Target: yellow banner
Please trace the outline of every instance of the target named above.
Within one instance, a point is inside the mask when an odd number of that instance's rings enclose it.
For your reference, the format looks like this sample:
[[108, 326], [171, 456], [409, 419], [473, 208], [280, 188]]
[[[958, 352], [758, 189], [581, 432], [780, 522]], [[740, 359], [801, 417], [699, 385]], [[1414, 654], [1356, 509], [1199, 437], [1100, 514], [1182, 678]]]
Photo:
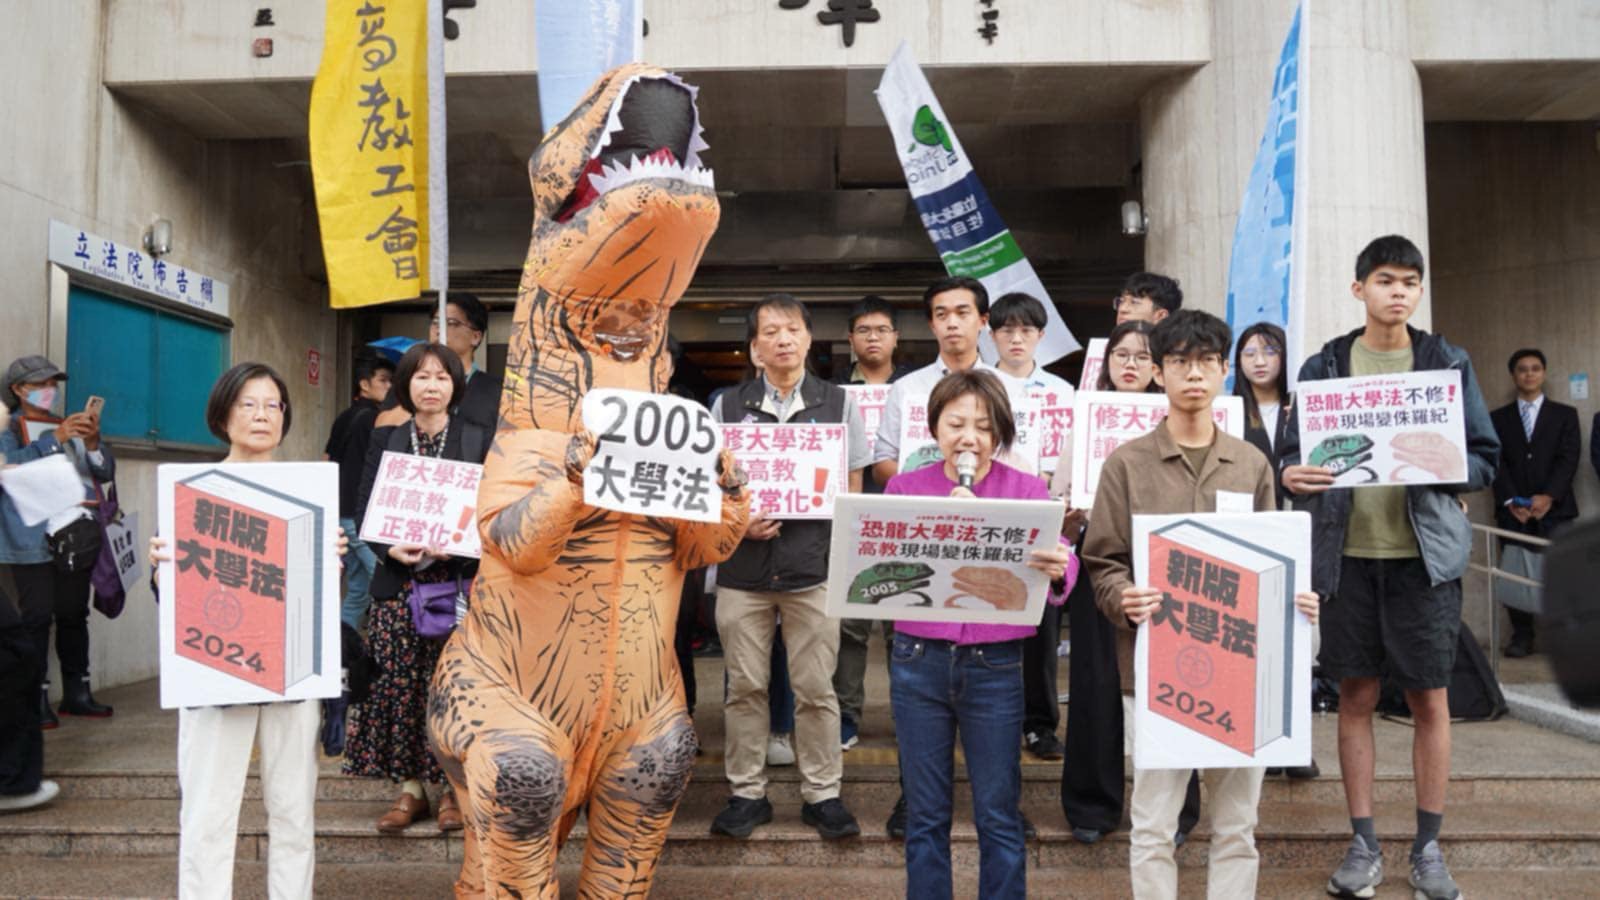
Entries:
[[311, 93], [309, 135], [313, 176], [332, 307], [345, 308], [418, 297], [430, 285], [430, 241], [428, 39], [428, 0], [328, 0], [323, 58]]

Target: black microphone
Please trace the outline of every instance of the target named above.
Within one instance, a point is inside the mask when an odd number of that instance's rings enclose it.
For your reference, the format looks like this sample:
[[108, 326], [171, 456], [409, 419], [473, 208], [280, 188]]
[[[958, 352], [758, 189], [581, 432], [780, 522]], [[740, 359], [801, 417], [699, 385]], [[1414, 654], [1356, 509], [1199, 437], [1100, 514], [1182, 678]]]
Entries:
[[957, 456], [956, 466], [959, 486], [970, 490], [975, 482], [978, 463], [975, 453], [968, 451], [964, 451]]

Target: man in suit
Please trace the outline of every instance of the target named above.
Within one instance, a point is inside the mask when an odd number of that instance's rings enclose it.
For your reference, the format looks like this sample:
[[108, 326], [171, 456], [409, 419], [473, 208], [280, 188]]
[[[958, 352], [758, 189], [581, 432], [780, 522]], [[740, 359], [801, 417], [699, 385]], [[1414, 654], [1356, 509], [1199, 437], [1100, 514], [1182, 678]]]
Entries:
[[[1529, 348], [1514, 352], [1507, 364], [1516, 386], [1517, 399], [1491, 413], [1492, 422], [1501, 442], [1501, 458], [1494, 483], [1498, 527], [1548, 539], [1579, 515], [1572, 485], [1581, 456], [1581, 433], [1576, 408], [1547, 399], [1542, 390], [1546, 375], [1546, 358], [1539, 349]], [[1533, 653], [1534, 614], [1507, 606], [1513, 633], [1504, 655], [1515, 659]]]

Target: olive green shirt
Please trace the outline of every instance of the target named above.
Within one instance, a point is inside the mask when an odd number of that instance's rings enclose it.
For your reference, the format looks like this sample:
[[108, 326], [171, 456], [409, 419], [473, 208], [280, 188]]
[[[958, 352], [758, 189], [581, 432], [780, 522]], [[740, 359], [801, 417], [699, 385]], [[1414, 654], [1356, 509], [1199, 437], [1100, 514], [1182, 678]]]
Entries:
[[[1401, 559], [1418, 557], [1420, 552], [1408, 514], [1405, 486], [1352, 487], [1352, 502], [1342, 555], [1370, 559]], [[1368, 349], [1359, 338], [1352, 342], [1350, 367], [1352, 376], [1362, 376], [1411, 372], [1413, 367], [1413, 349], [1409, 346], [1398, 350], [1381, 352]]]

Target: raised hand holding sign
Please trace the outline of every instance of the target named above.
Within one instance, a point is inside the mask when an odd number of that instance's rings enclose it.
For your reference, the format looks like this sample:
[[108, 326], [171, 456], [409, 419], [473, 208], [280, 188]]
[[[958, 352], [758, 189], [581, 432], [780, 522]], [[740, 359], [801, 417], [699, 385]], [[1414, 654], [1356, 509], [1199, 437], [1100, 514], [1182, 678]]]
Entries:
[[582, 412], [584, 426], [595, 434], [595, 450], [583, 472], [584, 501], [592, 506], [626, 513], [713, 522], [720, 518], [717, 461], [724, 441], [709, 412], [698, 403], [673, 396], [621, 389], [594, 389], [584, 396]]

